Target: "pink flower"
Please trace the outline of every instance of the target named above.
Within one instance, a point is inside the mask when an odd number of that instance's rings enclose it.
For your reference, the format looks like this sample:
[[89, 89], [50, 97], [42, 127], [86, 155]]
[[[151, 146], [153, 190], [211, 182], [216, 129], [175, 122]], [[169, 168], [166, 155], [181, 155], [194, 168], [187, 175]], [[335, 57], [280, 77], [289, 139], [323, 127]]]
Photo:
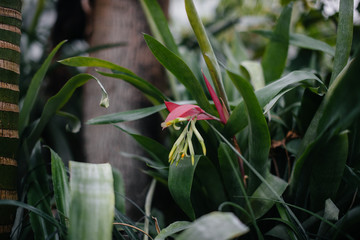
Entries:
[[163, 129], [168, 127], [172, 125], [177, 131], [181, 128], [175, 124], [182, 122], [188, 122], [179, 137], [174, 144], [169, 154], [169, 162], [172, 164], [175, 160], [177, 165], [180, 159], [182, 159], [186, 156], [188, 156], [188, 151], [190, 152], [191, 160], [194, 166], [194, 157], [195, 155], [193, 145], [191, 140], [194, 133], [202, 147], [203, 153], [206, 156], [206, 147], [204, 141], [202, 137], [196, 128], [195, 124], [197, 120], [219, 120], [219, 119], [207, 113], [202, 109], [198, 106], [189, 104], [180, 105], [170, 102], [165, 102], [165, 104], [170, 113], [165, 120], [161, 125]]
[[198, 120], [218, 120], [219, 122], [219, 119], [207, 113], [202, 109], [198, 106], [189, 104], [179, 105], [175, 103], [165, 101], [165, 104], [170, 113], [169, 114], [165, 120], [161, 125], [163, 129], [168, 127], [172, 125], [178, 130], [179, 129], [175, 124], [179, 122], [187, 121], [195, 118]]

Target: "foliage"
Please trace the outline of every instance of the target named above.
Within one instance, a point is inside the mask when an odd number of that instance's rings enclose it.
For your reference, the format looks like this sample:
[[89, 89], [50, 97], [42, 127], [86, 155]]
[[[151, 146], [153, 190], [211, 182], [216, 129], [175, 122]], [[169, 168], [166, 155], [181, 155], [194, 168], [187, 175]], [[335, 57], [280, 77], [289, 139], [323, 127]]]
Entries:
[[[345, 228], [342, 222], [350, 218], [354, 221], [358, 207], [359, 165], [355, 146], [359, 138], [357, 127], [360, 114], [358, 90], [360, 86], [356, 78], [359, 73], [359, 55], [350, 51], [353, 27], [347, 12], [352, 12], [352, 2], [343, 1], [340, 7], [337, 38], [342, 40], [337, 41], [336, 48], [320, 40], [290, 30], [292, 14], [300, 3], [294, 2], [285, 5], [272, 31], [260, 30], [250, 32], [269, 38], [262, 54], [262, 62], [238, 54], [243, 45], [238, 37], [228, 45], [220, 46], [213, 37], [206, 32], [198, 16], [193, 2], [185, 0], [185, 4], [188, 16], [204, 61], [189, 67], [187, 58], [174, 44], [168, 28], [163, 22], [159, 8], [147, 1], [142, 1], [156, 38], [144, 34], [146, 43], [159, 62], [177, 79], [175, 84], [183, 84], [188, 94], [179, 99], [177, 93], [172, 94], [178, 100], [192, 100], [208, 113], [217, 116], [219, 109], [216, 102], [210, 102], [199, 73], [205, 63], [215, 89], [229, 115], [225, 125], [212, 121], [198, 121], [198, 127], [208, 150], [207, 156], [196, 155], [193, 165], [187, 156], [168, 167], [167, 157], [171, 144], [179, 135], [179, 131], [167, 131], [169, 136], [164, 147], [149, 138], [126, 131], [150, 154], [146, 161], [149, 166], [148, 174], [166, 185], [175, 201], [191, 220], [199, 221], [203, 215], [218, 210], [233, 213], [251, 228], [244, 238], [264, 239], [271, 236], [282, 239], [307, 239], [316, 236], [320, 238], [353, 238], [357, 229]], [[94, 124], [114, 124], [136, 119], [149, 113], [164, 110], [160, 102], [153, 107], [98, 117], [88, 122]], [[288, 48], [298, 46], [297, 58], [301, 58], [304, 51], [315, 57], [334, 56], [332, 75], [309, 62], [294, 70], [295, 57], [289, 60]], [[148, 95], [135, 81], [129, 82], [127, 78], [139, 79], [134, 73], [118, 71], [119, 67], [107, 66], [109, 70]], [[78, 59], [70, 58], [61, 62], [70, 66], [94, 66], [93, 59], [82, 58], [80, 65]], [[165, 229], [173, 235], [172, 229], [186, 229], [187, 223], [175, 222]], [[221, 71], [216, 54], [226, 59]], [[202, 153], [200, 144], [194, 143], [195, 152]], [[97, 66], [102, 66], [102, 60], [97, 60]], [[112, 74], [99, 73], [108, 76]]]
[[[142, 5], [150, 22], [155, 37], [144, 34], [145, 41], [152, 53], [168, 72], [172, 96], [167, 96], [154, 86], [128, 69], [100, 59], [84, 57], [74, 57], [61, 60], [62, 64], [75, 67], [106, 67], [110, 72], [97, 71], [101, 75], [124, 80], [140, 90], [154, 106], [101, 116], [89, 120], [87, 124], [110, 124], [132, 137], [148, 153], [148, 157], [132, 155], [134, 159], [145, 161], [148, 165], [147, 173], [167, 188], [175, 202], [186, 215], [187, 219], [179, 219], [161, 230], [149, 232], [123, 214], [125, 203], [121, 176], [108, 165], [96, 165], [71, 162], [69, 183], [66, 169], [56, 152], [50, 149], [52, 174], [50, 184], [41, 152], [40, 138], [45, 126], [64, 105], [77, 88], [95, 77], [87, 74], [79, 74], [70, 79], [59, 92], [48, 100], [38, 120], [30, 119], [40, 86], [51, 61], [62, 44], [55, 48], [35, 75], [25, 95], [20, 121], [21, 138], [20, 161], [27, 178], [23, 180], [21, 201], [1, 200], [0, 204], [18, 206], [18, 216], [13, 233], [14, 239], [27, 239], [29, 231], [34, 233], [36, 239], [55, 238], [66, 239], [111, 238], [111, 229], [115, 239], [140, 239], [142, 235], [156, 238], [195, 239], [228, 239], [232, 238], [257, 239], [273, 238], [280, 239], [353, 239], [357, 237], [359, 220], [360, 152], [358, 146], [360, 139], [359, 125], [360, 115], [359, 75], [360, 57], [356, 41], [352, 42], [353, 24], [347, 12], [352, 12], [353, 0], [341, 1], [338, 23], [337, 40], [335, 47], [321, 40], [291, 30], [293, 11], [301, 2], [291, 2], [285, 5], [272, 31], [265, 29], [250, 30], [251, 34], [268, 38], [268, 43], [249, 57], [239, 34], [233, 31], [227, 34], [235, 35], [232, 40], [221, 45], [212, 33], [205, 30], [192, 0], [185, 0], [186, 9], [199, 49], [192, 49], [198, 62], [189, 64], [188, 56], [177, 46], [156, 0], [143, 0]], [[165, 120], [166, 114], [164, 102], [174, 98], [179, 105], [198, 104], [196, 110], [215, 116], [225, 116], [225, 121], [197, 120], [197, 128], [206, 146], [206, 155], [187, 156], [187, 146], [191, 145], [190, 154], [205, 152], [202, 145], [191, 141], [191, 133], [184, 144], [185, 154], [175, 163], [169, 165], [169, 151], [180, 134], [175, 128], [193, 123], [194, 117], [181, 119], [174, 128], [165, 129], [167, 137], [164, 145], [148, 137], [140, 135], [124, 128], [120, 123], [136, 120], [159, 112]], [[202, 80], [201, 67], [211, 78], [215, 91]], [[157, 221], [150, 218], [148, 209], [144, 215], [155, 229]], [[323, 67], [329, 57], [333, 57], [331, 69]], [[289, 56], [289, 48], [297, 47], [296, 56]], [[97, 79], [103, 92], [102, 102], [107, 101], [106, 93]], [[26, 209], [30, 214], [30, 225], [26, 224]], [[181, 93], [177, 92], [180, 85], [187, 90]], [[318, 63], [310, 59], [322, 59]], [[227, 7], [219, 11], [230, 11]]]

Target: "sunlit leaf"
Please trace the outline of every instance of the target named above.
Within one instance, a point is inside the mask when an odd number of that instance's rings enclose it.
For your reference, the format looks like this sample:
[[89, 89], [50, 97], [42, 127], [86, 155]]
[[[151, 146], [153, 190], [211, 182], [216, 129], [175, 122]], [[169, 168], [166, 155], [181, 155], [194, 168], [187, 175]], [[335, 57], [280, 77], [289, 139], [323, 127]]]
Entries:
[[70, 214], [69, 239], [73, 240], [84, 239], [112, 239], [112, 232], [113, 226], [115, 201], [113, 176], [110, 164], [97, 164], [83, 163], [70, 161], [69, 165], [70, 171], [70, 194], [71, 198], [70, 205]]
[[199, 240], [211, 240], [209, 239], [223, 240], [232, 239], [240, 236], [246, 234], [250, 229], [240, 221], [234, 214], [230, 213], [217, 212], [213, 212], [199, 218], [193, 223], [182, 233], [175, 239], [182, 240], [196, 239]]

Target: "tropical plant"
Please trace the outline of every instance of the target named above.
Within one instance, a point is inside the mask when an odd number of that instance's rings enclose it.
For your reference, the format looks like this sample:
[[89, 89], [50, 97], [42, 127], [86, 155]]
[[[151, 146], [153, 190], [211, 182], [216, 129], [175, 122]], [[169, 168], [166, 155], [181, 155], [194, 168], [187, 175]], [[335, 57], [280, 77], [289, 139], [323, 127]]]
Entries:
[[[62, 43], [52, 52], [32, 80], [20, 112], [20, 160], [25, 159], [27, 171], [20, 201], [0, 200], [0, 205], [19, 206], [13, 238], [26, 238], [29, 231], [34, 232], [36, 238], [111, 239], [111, 230], [115, 239], [165, 238], [186, 239], [230, 239], [240, 237], [246, 239], [357, 239], [360, 216], [359, 197], [360, 175], [359, 124], [360, 116], [359, 73], [360, 59], [357, 42], [353, 42], [353, 0], [340, 1], [336, 47], [306, 35], [289, 31], [294, 4], [303, 3], [287, 1], [272, 31], [260, 30], [251, 32], [269, 39], [260, 61], [246, 56], [241, 38], [237, 37], [228, 45], [219, 45], [214, 37], [206, 32], [192, 0], [185, 0], [186, 11], [200, 50], [189, 66], [189, 59], [178, 47], [168, 27], [166, 19], [156, 0], [141, 0], [155, 37], [144, 34], [145, 41], [155, 57], [167, 69], [172, 95], [168, 96], [130, 70], [107, 61], [88, 57], [72, 57], [59, 62], [74, 67], [101, 67], [111, 71], [97, 71], [101, 75], [123, 80], [140, 90], [154, 106], [101, 116], [89, 120], [86, 124], [109, 124], [133, 138], [149, 155], [145, 156], [123, 153], [128, 157], [146, 162], [149, 168], [145, 170], [154, 179], [147, 196], [145, 210], [145, 224], [134, 223], [123, 214], [125, 201], [121, 177], [108, 164], [98, 165], [70, 162], [70, 183], [65, 168], [59, 156], [51, 149], [52, 184], [49, 185], [45, 166], [42, 161], [39, 138], [45, 125], [64, 104], [75, 89], [94, 77], [87, 74], [81, 74], [70, 79], [58, 94], [48, 100], [39, 121], [30, 122], [29, 118], [41, 81], [53, 56]], [[161, 230], [156, 219], [151, 218], [151, 202], [156, 182], [167, 187], [173, 199], [186, 215], [187, 219], [179, 219]], [[123, 122], [138, 120], [159, 112], [164, 120], [162, 126], [167, 136], [163, 144], [123, 126]], [[303, 49], [311, 54], [310, 59], [333, 57], [331, 73], [318, 66], [325, 61], [302, 63], [301, 68], [294, 68], [296, 59], [289, 61], [289, 46], [299, 47], [297, 58], [303, 58]], [[25, 225], [24, 208], [30, 212], [30, 225]], [[226, 62], [218, 60], [219, 54]], [[154, 230], [149, 230], [150, 223]], [[51, 208], [53, 202], [57, 207]]]
[[[336, 49], [324, 42], [299, 33], [291, 33], [290, 28], [293, 5], [302, 3], [290, 3], [284, 6], [273, 31], [259, 31], [254, 32], [270, 39], [260, 61], [246, 59], [227, 48], [221, 53], [229, 60], [220, 67], [211, 43], [192, 0], [185, 0], [186, 11], [206, 65], [188, 65], [186, 59], [180, 52], [169, 30], [164, 17], [155, 0], [143, 0], [143, 6], [156, 37], [144, 34], [144, 39], [153, 54], [168, 72], [175, 103], [168, 103], [170, 98], [130, 70], [99, 59], [79, 57], [64, 59], [61, 63], [73, 66], [104, 67], [112, 72], [98, 72], [105, 76], [122, 79], [142, 91], [155, 106], [102, 116], [89, 120], [88, 124], [111, 124], [134, 138], [148, 153], [149, 157], [131, 156], [146, 162], [149, 166], [148, 174], [158, 181], [166, 185], [175, 201], [191, 220], [200, 221], [202, 215], [215, 211], [233, 212], [241, 221], [250, 227], [250, 232], [244, 238], [264, 239], [269, 236], [282, 239], [307, 239], [311, 238], [352, 239], [356, 237], [356, 225], [359, 221], [358, 191], [359, 183], [358, 126], [360, 113], [357, 75], [359, 70], [359, 57], [357, 52], [351, 52], [353, 24], [353, 1], [340, 1]], [[152, 139], [132, 132], [116, 123], [140, 119], [159, 111], [165, 119], [165, 106], [171, 112], [162, 127], [175, 126], [167, 132], [169, 136], [164, 146]], [[291, 45], [310, 51], [314, 55], [325, 54], [334, 58], [331, 76], [312, 67], [311, 62], [301, 69], [290, 71], [288, 63], [288, 50]], [[201, 67], [211, 78], [215, 91], [202, 80]], [[175, 223], [162, 231], [173, 234], [184, 229]], [[186, 92], [179, 92], [179, 85], [185, 86]], [[191, 141], [194, 134], [199, 141]], [[242, 48], [238, 38], [235, 43]], [[204, 90], [203, 85], [207, 85], [208, 92]], [[183, 125], [185, 130], [177, 131]], [[217, 47], [215, 51], [220, 52], [221, 48]], [[209, 94], [213, 101], [208, 101]]]

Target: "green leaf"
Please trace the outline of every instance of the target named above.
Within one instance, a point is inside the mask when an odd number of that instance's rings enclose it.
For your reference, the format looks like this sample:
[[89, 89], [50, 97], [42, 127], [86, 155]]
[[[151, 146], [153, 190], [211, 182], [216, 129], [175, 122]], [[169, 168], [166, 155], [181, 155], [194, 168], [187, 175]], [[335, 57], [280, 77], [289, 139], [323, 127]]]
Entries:
[[360, 117], [360, 94], [358, 94], [358, 89], [360, 89], [360, 82], [356, 80], [360, 73], [360, 57], [356, 56], [347, 66], [336, 79], [330, 87], [308, 128], [300, 146], [298, 157], [295, 164], [291, 184], [291, 189], [293, 194], [300, 190], [299, 184], [303, 184], [300, 179], [303, 172], [303, 168], [309, 164], [309, 156], [316, 153], [319, 147], [323, 146], [325, 149], [325, 144], [328, 144], [331, 139], [350, 126]]
[[67, 112], [59, 111], [56, 114], [67, 119], [70, 122], [66, 124], [66, 129], [68, 132], [77, 133], [80, 131], [81, 126], [81, 122], [79, 118], [73, 114]]
[[68, 226], [69, 210], [70, 198], [69, 181], [67, 176], [65, 167], [59, 155], [50, 148], [51, 154], [51, 164], [52, 180], [53, 184], [54, 194], [57, 210], [59, 214], [62, 225]]
[[168, 22], [157, 0], [143, 0], [139, 1], [141, 2], [143, 8], [152, 32], [157, 39], [161, 40], [161, 41], [169, 50], [173, 52], [177, 55], [179, 56], [180, 55], [176, 44], [173, 36], [171, 33], [167, 22]]
[[167, 107], [163, 104], [155, 106], [146, 108], [145, 108], [127, 111], [105, 115], [97, 117], [94, 118], [87, 121], [87, 124], [95, 125], [98, 124], [111, 124], [125, 122], [137, 120], [144, 118], [160, 111], [166, 108]]
[[243, 61], [242, 63], [241, 61], [240, 69], [241, 73], [246, 75], [249, 80], [251, 81], [252, 85], [256, 91], [257, 90], [262, 88], [265, 86], [265, 82], [263, 72], [262, 67], [260, 63], [256, 61]]
[[[252, 209], [253, 209], [255, 218], [257, 219], [261, 217], [267, 213], [277, 201], [277, 197], [268, 187], [268, 186], [263, 183], [261, 183], [261, 184], [255, 191], [250, 198], [250, 202]], [[270, 186], [276, 191], [277, 195], [281, 196], [284, 192], [286, 190], [288, 183], [283, 180], [271, 174], [268, 174], [265, 179]]]
[[125, 185], [121, 172], [115, 168], [112, 168], [112, 172], [114, 181], [114, 187], [115, 201], [115, 205], [116, 209], [125, 214], [126, 199], [125, 196]]
[[[250, 83], [242, 77], [231, 72], [227, 71], [228, 74], [236, 87], [242, 96], [245, 104], [245, 108], [249, 126], [249, 161], [252, 166], [257, 170], [260, 175], [266, 176], [269, 169], [269, 163], [268, 158], [270, 147], [270, 135], [266, 121], [261, 108], [254, 92]], [[250, 172], [249, 177], [249, 187], [248, 189], [251, 194], [257, 187], [260, 183], [260, 181], [253, 172]]]
[[[49, 193], [50, 192], [47, 180], [47, 174], [45, 164], [42, 159], [40, 142], [38, 142], [33, 149], [29, 162], [30, 167], [28, 183], [29, 187], [27, 194], [27, 202], [31, 205], [35, 206], [46, 214], [52, 217], [52, 212], [50, 207], [50, 203], [51, 199]], [[48, 239], [55, 230], [54, 226], [48, 221], [41, 216], [34, 213], [30, 213], [30, 220], [31, 226], [34, 232], [36, 239]]]
[[188, 239], [207, 240], [212, 239], [221, 240], [232, 239], [246, 234], [250, 229], [240, 221], [235, 215], [231, 213], [217, 212], [213, 212], [203, 216], [192, 223], [188, 229], [187, 229], [176, 238], [178, 240], [190, 240]]
[[336, 78], [347, 64], [349, 59], [352, 44], [353, 34], [353, 14], [354, 0], [343, 0], [339, 2], [340, 6], [339, 13], [339, 20], [337, 33], [336, 48], [334, 60], [334, 64], [330, 82], [330, 86]]
[[[335, 49], [331, 46], [329, 45], [325, 42], [315, 39], [305, 35], [296, 33], [290, 33], [289, 40], [289, 44], [295, 46], [306, 49], [321, 51], [331, 56], [335, 56]], [[273, 33], [272, 31], [264, 30], [255, 30], [253, 32], [267, 38], [271, 38], [273, 37]]]
[[[311, 169], [308, 167], [302, 177], [306, 176], [309, 171], [310, 173], [309, 185], [306, 186], [310, 193], [310, 197], [313, 209], [318, 210], [323, 209], [325, 200], [329, 198], [335, 200], [338, 189], [342, 180], [348, 153], [348, 134], [345, 132], [333, 138], [330, 142], [325, 145], [318, 147], [316, 152], [311, 155], [310, 156], [308, 161], [311, 162]], [[325, 184], [330, 183], [332, 184]]]
[[168, 156], [169, 150], [166, 148], [161, 144], [155, 140], [151, 138], [145, 136], [132, 133], [116, 125], [113, 126], [117, 128], [133, 137], [134, 139], [152, 158], [154, 160], [158, 163], [164, 164], [168, 164]]
[[189, 157], [186, 157], [181, 160], [178, 165], [174, 164], [170, 165], [169, 174], [168, 180], [169, 190], [173, 198], [180, 208], [187, 214], [190, 219], [195, 220], [195, 212], [192, 205], [191, 200], [191, 191], [195, 173], [196, 167], [198, 163], [202, 156], [195, 156], [195, 160], [194, 165], [192, 165]]
[[200, 47], [203, 56], [211, 76], [218, 97], [222, 99], [228, 111], [229, 111], [228, 99], [223, 86], [222, 77], [219, 65], [214, 52], [211, 45], [206, 33], [205, 29], [202, 23], [198, 14], [195, 6], [193, 0], [185, 0], [185, 6], [187, 15], [190, 23]]
[[55, 114], [58, 111], [65, 105], [72, 95], [77, 88], [85, 84], [89, 80], [95, 78], [88, 74], [78, 74], [70, 79], [57, 94], [50, 98], [45, 105], [40, 119], [36, 124], [30, 135], [27, 140], [28, 142], [28, 148], [31, 149], [39, 138], [42, 132], [46, 125]]
[[174, 234], [184, 230], [188, 228], [191, 223], [186, 221], [178, 221], [171, 224], [165, 228], [161, 230], [159, 234], [156, 236], [155, 240], [164, 240], [168, 237]]
[[99, 59], [98, 58], [88, 57], [72, 57], [59, 61], [60, 63], [68, 66], [77, 67], [101, 67], [106, 68], [112, 70], [119, 71], [127, 74], [134, 75], [135, 75], [133, 72], [125, 68], [108, 61]]
[[5, 200], [1, 199], [0, 202], [0, 206], [16, 206], [20, 208], [23, 208], [37, 215], [42, 218], [47, 222], [51, 224], [56, 227], [60, 234], [64, 234], [65, 230], [65, 228], [59, 224], [59, 223], [53, 216], [48, 214], [39, 208], [23, 202], [12, 200]]
[[37, 98], [41, 85], [42, 82], [51, 63], [53, 58], [59, 49], [66, 41], [63, 41], [57, 45], [52, 51], [46, 59], [39, 69], [35, 74], [32, 79], [29, 87], [26, 94], [23, 105], [20, 111], [19, 116], [19, 130], [20, 134], [21, 134], [25, 127], [28, 125], [31, 112], [33, 108]]
[[197, 102], [201, 108], [202, 108], [207, 112], [213, 115], [215, 111], [211, 108], [210, 104], [206, 97], [204, 92], [200, 84], [196, 78], [191, 70], [182, 59], [172, 52], [151, 36], [145, 34], [144, 37], [147, 44], [150, 49], [159, 62], [167, 69], [176, 76], [179, 81], [183, 84]]
[[[263, 88], [256, 91], [255, 94], [262, 109], [267, 104], [278, 94], [283, 91], [290, 88], [294, 88], [300, 85], [307, 80], [314, 80], [321, 84], [323, 84], [319, 78], [312, 73], [304, 71], [294, 71], [285, 76], [278, 80], [269, 84]], [[247, 119], [244, 113], [245, 107], [243, 100], [236, 106], [231, 115], [225, 127], [225, 131], [227, 135], [232, 136], [243, 129], [247, 126]]]
[[231, 150], [225, 143], [221, 142], [219, 147], [218, 154], [219, 161], [221, 173], [224, 183], [225, 188], [229, 197], [231, 201], [240, 205], [243, 205], [244, 201], [243, 197], [246, 193], [243, 183], [241, 175], [238, 161], [236, 156]]
[[[201, 204], [201, 207], [207, 210], [212, 210], [217, 209], [220, 204], [226, 200], [226, 199], [222, 183], [216, 169], [212, 163], [207, 157], [201, 156], [195, 156], [195, 163], [192, 165], [189, 157], [185, 157], [179, 161], [178, 165], [172, 164], [169, 169], [169, 173], [168, 182], [169, 190], [173, 198], [180, 208], [187, 214], [190, 219], [195, 219], [195, 217], [200, 210], [195, 207]], [[198, 198], [194, 198], [192, 203], [192, 189], [195, 176], [198, 181], [195, 187], [199, 190], [199, 189], [204, 191], [204, 193], [196, 192]]]
[[[165, 99], [167, 101], [167, 97], [163, 95], [163, 93], [153, 85], [145, 80], [139, 77], [134, 74], [132, 75], [125, 73], [107, 73], [99, 71], [96, 71], [100, 74], [104, 76], [120, 79], [124, 80], [124, 81], [129, 83], [138, 89], [149, 98], [149, 100], [156, 104], [163, 103]], [[154, 99], [157, 101], [152, 101]]]
[[264, 55], [262, 61], [262, 65], [266, 84], [269, 83], [279, 78], [282, 74], [285, 67], [286, 62], [287, 58], [289, 43], [289, 35], [291, 18], [292, 8], [292, 3], [291, 3], [284, 8], [279, 18], [275, 27], [273, 35], [270, 41], [266, 47]]
[[97, 164], [83, 163], [70, 161], [69, 165], [70, 169], [70, 194], [71, 198], [70, 205], [70, 215], [69, 238], [71, 240], [76, 239], [112, 239], [112, 234], [114, 215], [115, 196], [114, 195], [114, 184], [112, 170], [110, 164]]

